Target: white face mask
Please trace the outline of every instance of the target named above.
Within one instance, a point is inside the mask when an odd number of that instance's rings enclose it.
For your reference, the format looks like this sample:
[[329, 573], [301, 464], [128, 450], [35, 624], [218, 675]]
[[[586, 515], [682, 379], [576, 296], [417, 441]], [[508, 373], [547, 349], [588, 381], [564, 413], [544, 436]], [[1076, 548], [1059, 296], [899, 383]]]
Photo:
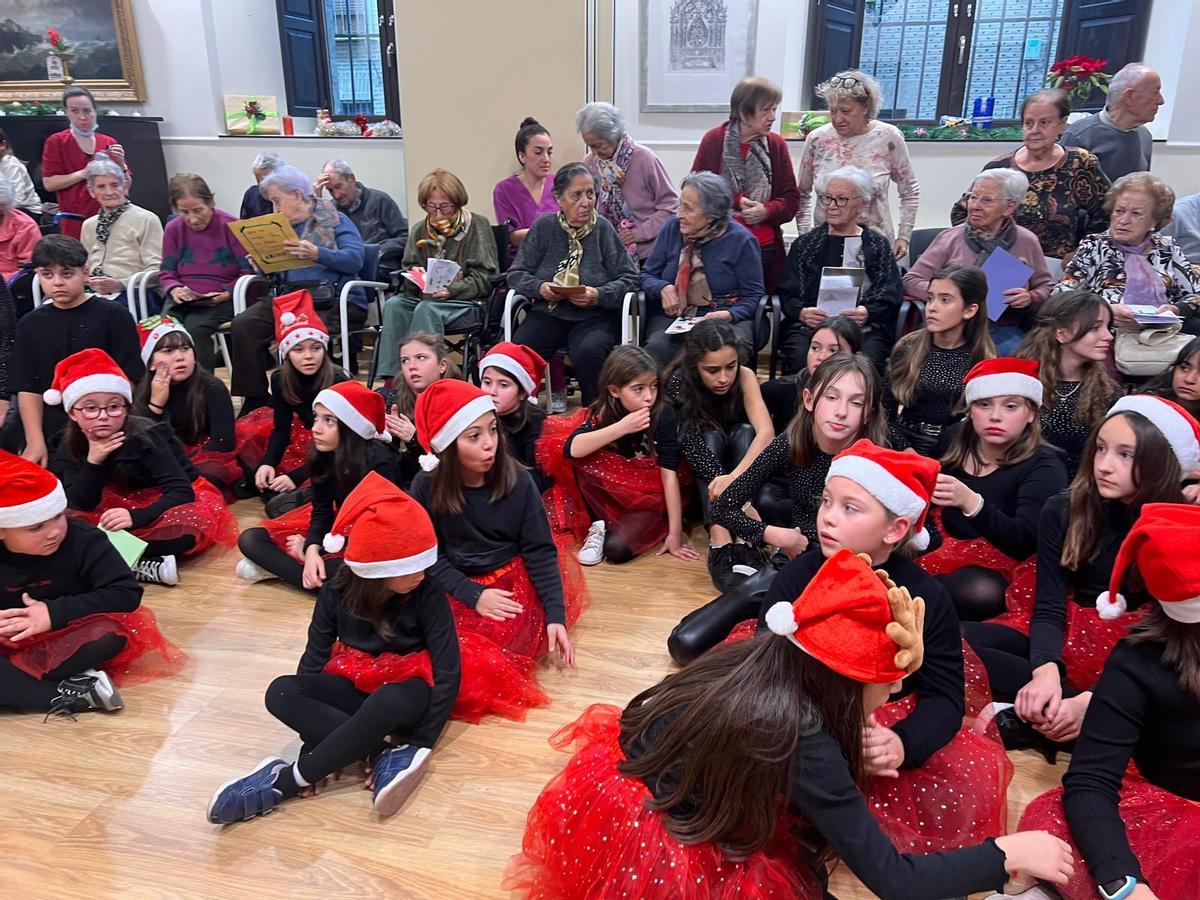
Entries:
[[91, 129], [86, 131], [82, 130], [73, 123], [70, 123], [70, 130], [75, 134], [82, 137], [90, 137], [94, 135], [97, 130], [98, 123], [94, 123]]

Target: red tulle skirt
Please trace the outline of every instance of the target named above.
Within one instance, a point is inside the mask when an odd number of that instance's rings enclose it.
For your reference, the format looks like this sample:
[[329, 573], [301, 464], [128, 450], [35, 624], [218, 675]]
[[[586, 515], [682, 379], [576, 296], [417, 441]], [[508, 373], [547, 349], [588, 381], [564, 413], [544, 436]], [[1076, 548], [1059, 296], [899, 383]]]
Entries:
[[982, 537], [966, 540], [955, 538], [947, 532], [943, 522], [943, 511], [941, 507], [934, 507], [931, 515], [943, 539], [942, 543], [936, 550], [918, 557], [914, 562], [931, 575], [951, 574], [966, 566], [976, 566], [998, 572], [1010, 582], [1020, 562], [1003, 553]]
[[204, 448], [208, 441], [192, 445], [183, 445], [186, 453], [199, 472], [203, 476], [221, 491], [228, 499], [232, 499], [231, 489], [233, 484], [242, 478], [245, 473], [238, 461], [237, 451], [219, 452]]
[[[1157, 787], [1142, 779], [1131, 766], [1126, 774], [1120, 794], [1118, 811], [1125, 826], [1129, 844], [1156, 896], [1162, 900], [1194, 900], [1200, 896], [1200, 803], [1186, 799]], [[1094, 882], [1068, 826], [1062, 801], [1063, 788], [1056, 788], [1038, 797], [1028, 805], [1020, 821], [1019, 830], [1044, 829], [1070, 843], [1075, 861], [1075, 872], [1067, 885], [1054, 887], [1067, 900], [1092, 900], [1097, 896]]]
[[119, 684], [126, 685], [175, 674], [182, 669], [187, 660], [186, 655], [160, 633], [152, 611], [143, 606], [130, 613], [101, 613], [80, 618], [57, 630], [44, 633], [17, 644], [0, 637], [0, 651], [15, 667], [36, 678], [41, 678], [57, 668], [87, 644], [114, 634], [126, 639], [125, 647], [115, 656], [99, 666]]
[[[1064, 638], [1063, 659], [1069, 685], [1080, 691], [1090, 690], [1098, 680], [1106, 661], [1116, 644], [1144, 614], [1144, 610], [1129, 612], [1115, 620], [1102, 620], [1094, 607], [1080, 606], [1073, 601], [1074, 591], [1068, 591], [1066, 606], [1067, 618]], [[1018, 567], [1006, 593], [1006, 612], [988, 622], [1012, 628], [1025, 635], [1029, 635], [1036, 590], [1036, 560], [1029, 560]]]
[[549, 742], [559, 750], [575, 745], [575, 755], [541, 792], [528, 816], [521, 851], [509, 863], [502, 889], [545, 900], [603, 900], [618, 897], [700, 900], [704, 898], [820, 898], [823, 892], [813, 873], [802, 866], [802, 849], [788, 831], [794, 821], [781, 810], [773, 839], [763, 848], [741, 861], [732, 861], [711, 843], [683, 845], [664, 828], [664, 814], [645, 809], [650, 793], [643, 783], [620, 774], [616, 766], [625, 758], [618, 741], [620, 710], [613, 706], [593, 705], [576, 721], [554, 733]]
[[[273, 543], [282, 550], [288, 552], [287, 543], [288, 538], [294, 536], [307, 537], [311, 521], [313, 506], [311, 502], [296, 507], [274, 519], [265, 519], [261, 521], [259, 526], [265, 530]], [[344, 554], [340, 552], [331, 554], [325, 553], [325, 558], [339, 558]]]
[[[191, 502], [171, 507], [146, 526], [131, 530], [133, 534], [145, 541], [167, 541], [191, 535], [195, 540], [195, 545], [186, 555], [197, 555], [215, 544], [230, 546], [236, 545], [238, 534], [236, 521], [219, 490], [201, 476], [192, 483], [195, 499]], [[140, 509], [156, 501], [163, 493], [157, 488], [146, 488], [130, 490], [108, 485], [103, 490], [101, 500], [96, 509], [91, 511], [72, 510], [71, 514], [97, 525], [103, 512], [111, 508]]]
[[[249, 473], [253, 473], [262, 462], [273, 428], [273, 407], [268, 406], [257, 409], [235, 421], [236, 457]], [[281, 472], [289, 472], [304, 466], [311, 442], [311, 431], [305, 427], [298, 417], [293, 415], [288, 446], [277, 469]]]

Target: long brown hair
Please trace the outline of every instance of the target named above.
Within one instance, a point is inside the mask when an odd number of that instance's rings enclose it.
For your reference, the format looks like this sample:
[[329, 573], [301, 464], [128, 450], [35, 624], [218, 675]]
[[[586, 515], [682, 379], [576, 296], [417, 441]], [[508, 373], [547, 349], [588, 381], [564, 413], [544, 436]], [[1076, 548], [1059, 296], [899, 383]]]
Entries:
[[[597, 429], [614, 424], [628, 414], [619, 397], [610, 394], [609, 387], [621, 389], [646, 373], [652, 372], [658, 375], [658, 366], [653, 357], [644, 349], [631, 345], [619, 345], [610, 352], [601, 369], [598, 380], [598, 395], [589, 408], [588, 418], [593, 421]], [[651, 421], [645, 436], [649, 447], [653, 450], [658, 419], [663, 403], [663, 393], [661, 385], [651, 411]]]
[[[221, 383], [213, 375], [196, 364], [191, 375], [183, 381], [170, 387], [170, 391], [182, 391], [185, 395], [185, 420], [181, 428], [176, 428], [176, 434], [184, 444], [196, 444], [209, 437], [208, 411], [204, 396], [211, 382]], [[167, 333], [154, 347], [154, 352], [186, 348], [194, 349], [194, 344], [187, 332], [173, 331]], [[145, 374], [134, 389], [134, 402], [137, 407], [148, 408], [154, 375], [153, 368], [147, 363]]]
[[679, 423], [681, 434], [686, 428], [727, 430], [745, 418], [741, 386], [736, 383], [724, 396], [718, 396], [704, 386], [699, 370], [699, 365], [707, 354], [728, 347], [739, 350], [738, 337], [731, 323], [719, 320], [706, 320], [699, 323], [686, 335], [683, 349], [662, 374], [664, 386], [677, 371], [680, 376], [680, 387], [675, 403], [679, 416]]
[[[423, 344], [433, 352], [438, 361], [446, 363], [446, 369], [441, 378], [461, 378], [461, 373], [458, 367], [453, 361], [448, 359], [448, 348], [442, 336], [426, 331], [414, 331], [404, 336], [398, 344], [398, 349], [409, 343], [416, 342]], [[401, 373], [394, 379], [393, 402], [398, 408], [400, 414], [412, 420], [417, 396]]]
[[1179, 684], [1185, 691], [1200, 697], [1200, 627], [1175, 621], [1164, 612], [1156, 601], [1150, 604], [1148, 612], [1131, 630], [1127, 638], [1130, 644], [1151, 643], [1160, 643], [1164, 645], [1162, 657], [1163, 662], [1175, 668], [1179, 675]]
[[[1102, 315], [1111, 325], [1112, 313], [1108, 304], [1099, 296], [1087, 290], [1073, 290], [1052, 296], [1043, 302], [1038, 310], [1036, 327], [1026, 335], [1013, 353], [1016, 357], [1038, 361], [1044, 396], [1042, 410], [1044, 416], [1057, 402], [1056, 385], [1061, 379], [1062, 344], [1057, 337], [1058, 329], [1067, 330], [1069, 337], [1067, 343], [1074, 343], [1094, 327]], [[1087, 424], [1095, 423], [1106, 413], [1119, 389], [1107, 372], [1103, 361], [1088, 361], [1082, 368], [1078, 401], [1075, 411], [1075, 421]]]
[[[671, 793], [645, 803], [649, 809], [665, 812], [664, 828], [684, 845], [712, 842], [732, 856], [744, 857], [763, 847], [775, 831], [779, 793], [789, 778], [797, 745], [824, 729], [838, 744], [857, 783], [863, 779], [862, 734], [864, 715], [862, 685], [839, 675], [783, 637], [768, 633], [717, 648], [632, 699], [621, 717], [621, 740], [623, 747], [646, 746], [645, 755], [619, 763], [618, 769], [630, 779], [657, 778]], [[830, 854], [827, 841], [813, 848], [819, 858]]]
[[369, 579], [355, 574], [348, 565], [342, 565], [336, 575], [334, 581], [334, 587], [338, 594], [342, 607], [349, 616], [369, 622], [382, 637], [387, 638], [393, 636], [393, 632], [383, 615], [383, 608], [395, 593], [388, 586], [388, 579]]
[[[1003, 468], [1021, 463], [1032, 457], [1043, 444], [1041, 433], [1040, 420], [1037, 407], [1028, 398], [1020, 398], [1034, 414], [1032, 420], [1023, 431], [1006, 449], [1000, 460], [997, 468]], [[982, 467], [983, 461], [979, 453], [979, 437], [968, 414], [951, 445], [941, 460], [943, 470], [950, 469], [966, 470], [967, 462], [973, 459], [978, 467]]]
[[[300, 381], [301, 375], [290, 361], [290, 352], [285, 354], [280, 369], [280, 381], [282, 398], [289, 406], [298, 406], [302, 401], [303, 396]], [[334, 365], [327, 345], [324, 346], [322, 363], [313, 376], [314, 380], [312, 390], [314, 394], [348, 377]]]
[[[974, 305], [978, 307], [973, 317], [963, 320], [963, 339], [969, 350], [969, 366], [996, 356], [996, 349], [988, 331], [987, 295], [988, 289], [986, 276], [978, 267], [950, 265], [940, 269], [930, 277], [930, 285], [937, 280], [949, 280], [957, 287], [965, 308]], [[929, 353], [934, 345], [932, 333], [925, 327], [901, 337], [893, 349], [889, 372], [892, 394], [902, 406], [910, 406], [915, 402], [917, 385]]]
[[[455, 439], [445, 450], [438, 454], [439, 464], [428, 476], [432, 483], [430, 505], [435, 511], [457, 514], [462, 512], [464, 503], [464, 483]], [[497, 429], [495, 458], [492, 466], [484, 477], [484, 486], [489, 489], [489, 502], [494, 504], [505, 497], [515, 489], [523, 467], [509, 451], [507, 437], [498, 416], [494, 416]]]
[[857, 354], [837, 353], [823, 361], [812, 374], [805, 389], [812, 396], [814, 409], [811, 413], [804, 403], [800, 403], [786, 430], [790, 464], [798, 468], [803, 468], [809, 465], [820, 451], [815, 431], [814, 417], [816, 406], [832, 384], [847, 373], [857, 374], [865, 391], [861, 426], [858, 433], [848, 440], [847, 446], [855, 440], [865, 438], [882, 447], [888, 447], [887, 421], [882, 408], [882, 388], [876, 368], [866, 357]]
[[1094, 462], [1099, 431], [1108, 420], [1123, 415], [1135, 435], [1136, 445], [1131, 475], [1136, 490], [1128, 503], [1130, 521], [1136, 520], [1144, 504], [1154, 502], [1185, 503], [1181, 487], [1184, 476], [1176, 456], [1163, 434], [1140, 413], [1124, 410], [1104, 418], [1093, 431], [1085, 446], [1078, 471], [1070, 487], [1069, 523], [1063, 545], [1061, 563], [1066, 569], [1075, 570], [1095, 557], [1098, 551], [1104, 520], [1104, 502], [1095, 484]]

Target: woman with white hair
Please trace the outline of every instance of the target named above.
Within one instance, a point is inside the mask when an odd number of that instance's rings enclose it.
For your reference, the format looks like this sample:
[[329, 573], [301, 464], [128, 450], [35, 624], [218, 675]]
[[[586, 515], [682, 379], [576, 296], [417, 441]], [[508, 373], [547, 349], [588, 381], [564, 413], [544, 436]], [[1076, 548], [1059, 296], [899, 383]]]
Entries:
[[1034, 270], [1025, 284], [1008, 288], [1004, 292], [1006, 309], [991, 324], [991, 334], [999, 355], [1008, 355], [1034, 323], [1036, 306], [1048, 296], [1053, 285], [1039, 239], [1034, 233], [1016, 223], [1015, 215], [1028, 190], [1028, 180], [1022, 172], [1009, 168], [987, 169], [975, 177], [967, 197], [967, 217], [964, 223], [944, 230], [914, 263], [903, 279], [905, 293], [923, 300], [928, 296], [930, 276], [947, 265], [983, 267], [992, 253], [1001, 248]]
[[789, 252], [779, 295], [784, 316], [781, 349], [785, 375], [802, 371], [813, 334], [830, 315], [816, 305], [824, 266], [861, 268], [865, 270], [865, 283], [857, 306], [839, 313], [863, 330], [863, 352], [881, 369], [894, 343], [897, 312], [901, 299], [900, 276], [890, 242], [882, 232], [860, 223], [873, 195], [874, 185], [870, 173], [856, 166], [845, 166], [822, 173], [816, 181], [818, 206], [824, 211], [823, 222], [795, 239]]
[[581, 161], [596, 174], [599, 185], [597, 212], [613, 224], [626, 247], [632, 247], [639, 262], [644, 262], [649, 256], [659, 233], [676, 213], [679, 197], [662, 161], [648, 148], [634, 142], [626, 130], [624, 117], [618, 108], [608, 103], [593, 101], [576, 112], [576, 128], [589, 151]]
[[[898, 260], [906, 256], [918, 209], [920, 189], [910, 161], [904, 137], [894, 125], [876, 119], [883, 101], [878, 81], [858, 69], [838, 73], [816, 89], [829, 110], [830, 122], [810, 132], [806, 139], [797, 177], [800, 199], [797, 227], [802, 234], [825, 220], [826, 209], [812, 203], [814, 187], [819, 176], [846, 165], [856, 166], [866, 171], [872, 179], [872, 195], [863, 214], [864, 223], [891, 241], [893, 256]], [[897, 184], [900, 200], [900, 220], [898, 229], [893, 226], [888, 195], [890, 182]]]
[[252, 170], [256, 183], [248, 188], [243, 197], [238, 218], [245, 219], [267, 214], [272, 211], [271, 203], [265, 199], [260, 189], [261, 183], [265, 177], [285, 164], [283, 159], [276, 153], [271, 151], [264, 151], [257, 154], [252, 163]]
[[[80, 240], [87, 252], [88, 286], [95, 293], [117, 298], [124, 294], [130, 278], [138, 272], [158, 272], [162, 258], [163, 227], [156, 214], [130, 203], [127, 193], [128, 182], [124, 169], [101, 152], [85, 167], [85, 175], [88, 192], [99, 206], [99, 212], [83, 223]], [[155, 296], [150, 312], [155, 313], [161, 308], [161, 301]]]

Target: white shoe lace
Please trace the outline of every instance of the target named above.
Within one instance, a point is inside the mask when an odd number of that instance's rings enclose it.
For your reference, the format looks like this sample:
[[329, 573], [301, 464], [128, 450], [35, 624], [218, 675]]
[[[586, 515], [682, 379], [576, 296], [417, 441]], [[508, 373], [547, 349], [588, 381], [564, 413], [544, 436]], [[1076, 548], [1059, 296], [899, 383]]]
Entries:
[[603, 528], [594, 524], [589, 530], [582, 547], [582, 551], [600, 552], [603, 546], [604, 534]]

